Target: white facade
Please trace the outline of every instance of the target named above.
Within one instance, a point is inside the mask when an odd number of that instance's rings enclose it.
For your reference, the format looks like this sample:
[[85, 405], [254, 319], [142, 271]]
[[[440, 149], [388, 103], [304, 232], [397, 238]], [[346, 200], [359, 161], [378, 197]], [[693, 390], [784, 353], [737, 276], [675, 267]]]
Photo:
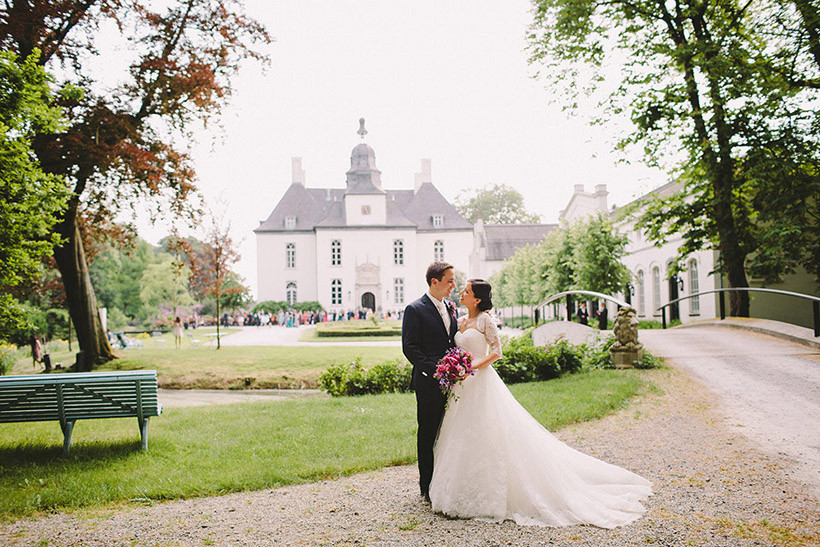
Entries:
[[[628, 294], [616, 295], [631, 303], [636, 310], [640, 319], [661, 320], [660, 307], [675, 299], [721, 286], [720, 280], [710, 273], [715, 269], [716, 251], [706, 250], [697, 251], [686, 258], [682, 266], [685, 270], [676, 277], [670, 277], [670, 267], [677, 259], [677, 250], [684, 243], [681, 236], [672, 236], [660, 248], [648, 241], [643, 233], [635, 228], [633, 221], [624, 221], [618, 227], [628, 238], [626, 253], [622, 260], [632, 274], [632, 279]], [[562, 221], [571, 222], [593, 214], [610, 214], [607, 208], [605, 184], [596, 186], [594, 193], [584, 192], [583, 185], [576, 185], [570, 204], [562, 213]], [[679, 319], [683, 322], [716, 316], [716, 298], [710, 295], [680, 301], [676, 310], [667, 308], [666, 320]], [[663, 196], [679, 191], [679, 185], [670, 182], [651, 193]], [[613, 306], [609, 311], [612, 318], [615, 311]]]

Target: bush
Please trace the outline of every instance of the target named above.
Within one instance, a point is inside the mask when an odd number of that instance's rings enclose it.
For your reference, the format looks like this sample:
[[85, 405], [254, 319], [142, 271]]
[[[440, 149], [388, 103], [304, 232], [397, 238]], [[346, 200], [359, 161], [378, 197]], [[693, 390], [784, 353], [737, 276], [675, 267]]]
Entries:
[[317, 337], [340, 337], [363, 336], [397, 336], [401, 334], [401, 328], [400, 324], [391, 324], [384, 322], [361, 320], [355, 320], [351, 321], [344, 321], [321, 323], [317, 324], [316, 329], [316, 333]]
[[16, 351], [12, 346], [8, 346], [4, 344], [0, 344], [0, 375], [6, 375], [12, 368], [16, 361]]
[[582, 367], [592, 369], [607, 369], [614, 368], [611, 358], [610, 349], [616, 340], [614, 336], [610, 336], [602, 341], [600, 339], [593, 344], [585, 346], [585, 350], [582, 357]]
[[584, 345], [575, 346], [562, 339], [549, 346], [548, 354], [552, 360], [554, 360], [557, 366], [555, 367], [558, 371], [558, 375], [575, 372], [581, 368], [585, 347]]
[[361, 359], [357, 358], [353, 363], [345, 364], [333, 364], [320, 376], [319, 381], [321, 388], [332, 396], [346, 396], [370, 394], [391, 393], [405, 392], [410, 390], [412, 367], [407, 363], [399, 359], [378, 364], [367, 370], [361, 365]]

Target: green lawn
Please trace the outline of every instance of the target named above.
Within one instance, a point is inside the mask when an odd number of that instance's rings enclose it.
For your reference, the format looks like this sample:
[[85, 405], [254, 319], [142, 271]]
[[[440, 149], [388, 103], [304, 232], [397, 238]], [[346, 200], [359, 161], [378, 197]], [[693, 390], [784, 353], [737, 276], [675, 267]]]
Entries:
[[[139, 434], [135, 418], [80, 421], [75, 427], [73, 447], [68, 458], [61, 457], [62, 436], [57, 422], [0, 425], [0, 518], [8, 519], [43, 511], [184, 498], [266, 488], [340, 476], [386, 466], [412, 463], [415, 459], [415, 396], [408, 394], [250, 403], [207, 407], [167, 409], [161, 416], [150, 419], [148, 453], [139, 452]], [[513, 385], [512, 392], [551, 431], [575, 421], [597, 418], [625, 405], [629, 398], [647, 388], [652, 371], [625, 372], [598, 370], [545, 382]]]
[[[369, 366], [386, 361], [403, 357], [399, 347], [362, 347], [340, 346], [313, 347], [261, 346], [224, 346], [218, 350], [206, 347], [174, 349], [172, 336], [163, 346], [147, 339], [142, 349], [128, 350], [117, 350], [121, 357], [94, 370], [113, 370], [157, 369], [160, 387], [173, 388], [229, 389], [246, 388], [290, 388], [317, 387], [319, 377], [332, 363], [351, 362], [357, 357], [361, 357], [363, 365]], [[31, 374], [31, 358], [21, 358], [13, 370], [13, 374]], [[67, 350], [61, 349], [55, 355], [65, 354], [65, 362], [69, 362]]]

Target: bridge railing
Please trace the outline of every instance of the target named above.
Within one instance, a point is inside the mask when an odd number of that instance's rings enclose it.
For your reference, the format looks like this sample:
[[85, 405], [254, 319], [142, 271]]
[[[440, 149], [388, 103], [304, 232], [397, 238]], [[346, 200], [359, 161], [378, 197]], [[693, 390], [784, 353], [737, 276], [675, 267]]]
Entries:
[[[552, 295], [542, 302], [533, 308], [541, 310], [549, 304], [565, 297], [567, 298], [567, 307], [571, 306], [570, 305], [572, 295], [577, 294], [595, 297], [596, 299], [609, 301], [617, 305], [619, 308], [629, 306], [629, 304], [612, 296], [597, 292], [582, 290], [573, 290], [569, 291], [566, 291]], [[569, 311], [567, 320], [569, 320]], [[543, 313], [539, 315], [543, 317]]]
[[666, 329], [666, 308], [686, 299], [698, 297], [702, 295], [716, 293], [720, 294], [719, 302], [720, 318], [722, 320], [726, 318], [725, 307], [725, 293], [730, 292], [757, 292], [770, 293], [805, 299], [811, 301], [813, 310], [813, 324], [815, 337], [820, 337], [820, 297], [775, 289], [756, 288], [746, 287], [732, 287], [730, 288], [721, 288], [699, 292], [672, 300], [656, 310], [661, 312], [663, 329]]

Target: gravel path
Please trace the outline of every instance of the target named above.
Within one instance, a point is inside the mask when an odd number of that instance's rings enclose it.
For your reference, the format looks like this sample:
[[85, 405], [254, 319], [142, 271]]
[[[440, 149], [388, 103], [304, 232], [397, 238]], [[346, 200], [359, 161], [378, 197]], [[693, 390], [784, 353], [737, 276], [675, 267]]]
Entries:
[[335, 480], [262, 491], [141, 506], [53, 514], [0, 525], [0, 545], [294, 545], [469, 545], [536, 544], [614, 546], [633, 545], [820, 545], [820, 505], [808, 487], [791, 478], [791, 461], [756, 450], [748, 439], [726, 426], [711, 402], [714, 397], [687, 375], [673, 368], [649, 373], [660, 390], [608, 418], [562, 429], [558, 435], [576, 448], [644, 475], [655, 484], [655, 495], [648, 500], [646, 516], [632, 525], [612, 531], [581, 526], [553, 529], [448, 519], [434, 513], [417, 498], [415, 466], [396, 467]]

